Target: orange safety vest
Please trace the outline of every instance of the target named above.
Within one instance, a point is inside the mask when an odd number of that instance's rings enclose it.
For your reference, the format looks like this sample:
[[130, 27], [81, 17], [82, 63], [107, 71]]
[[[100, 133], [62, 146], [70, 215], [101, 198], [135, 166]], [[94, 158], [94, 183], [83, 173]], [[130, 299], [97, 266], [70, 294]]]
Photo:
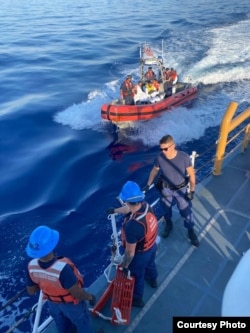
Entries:
[[152, 71], [150, 72], [146, 72], [145, 76], [147, 80], [149, 80], [155, 77], [155, 73]]
[[172, 71], [171, 72], [171, 77], [173, 81], [177, 78], [177, 74], [175, 70], [174, 70]]
[[124, 81], [126, 88], [126, 90], [122, 90], [122, 93], [123, 97], [130, 95], [134, 96], [132, 95], [134, 95], [133, 90], [133, 83], [126, 80]]
[[158, 229], [158, 224], [157, 219], [153, 212], [151, 207], [146, 203], [141, 204], [145, 207], [145, 209], [143, 213], [139, 211], [134, 213], [135, 214], [132, 213], [126, 218], [122, 226], [121, 234], [121, 238], [124, 246], [126, 245], [125, 228], [127, 222], [132, 219], [143, 226], [145, 231], [144, 236], [142, 239], [137, 242], [135, 252], [143, 252], [149, 250], [155, 243], [157, 235]]
[[169, 80], [171, 76], [171, 72], [170, 71], [166, 71], [165, 74], [166, 81], [167, 80]]
[[159, 84], [157, 80], [153, 80], [153, 84], [157, 90], [158, 92], [159, 90]]
[[71, 260], [65, 257], [60, 257], [49, 267], [46, 269], [41, 268], [39, 264], [39, 259], [34, 259], [29, 262], [28, 267], [29, 275], [33, 282], [37, 284], [42, 291], [45, 298], [53, 302], [60, 303], [68, 303], [72, 302], [76, 304], [80, 301], [75, 298], [65, 289], [62, 286], [59, 279], [61, 273], [66, 264], [70, 265], [78, 281], [78, 285], [82, 288], [84, 283], [81, 274]]

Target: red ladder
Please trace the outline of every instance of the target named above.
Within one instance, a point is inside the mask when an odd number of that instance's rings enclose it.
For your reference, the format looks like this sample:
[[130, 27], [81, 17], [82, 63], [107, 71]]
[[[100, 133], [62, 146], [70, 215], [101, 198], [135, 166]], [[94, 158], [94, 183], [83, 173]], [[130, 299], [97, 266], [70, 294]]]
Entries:
[[[102, 296], [96, 304], [93, 309], [90, 310], [94, 316], [98, 316], [106, 320], [110, 320], [112, 324], [119, 324], [128, 325], [130, 321], [130, 316], [131, 312], [133, 295], [134, 287], [134, 277], [130, 276], [126, 277], [121, 268], [118, 265], [115, 278], [109, 285]], [[112, 315], [111, 317], [106, 316], [101, 313], [101, 311], [104, 307], [111, 297], [112, 297], [111, 307]]]

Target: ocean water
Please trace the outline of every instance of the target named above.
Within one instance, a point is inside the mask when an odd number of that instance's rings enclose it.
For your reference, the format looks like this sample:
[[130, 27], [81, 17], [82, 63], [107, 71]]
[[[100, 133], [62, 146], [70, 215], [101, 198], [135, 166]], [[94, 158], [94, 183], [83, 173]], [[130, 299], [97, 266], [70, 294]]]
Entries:
[[[25, 267], [28, 261], [25, 250], [29, 235], [35, 227], [45, 224], [60, 231], [60, 241], [56, 253], [73, 258], [84, 276], [86, 288], [98, 277], [109, 262], [111, 226], [106, 216], [107, 207], [118, 205], [116, 198], [126, 180], [133, 180], [144, 186], [158, 148], [159, 138], [168, 133], [173, 135], [179, 148], [189, 153], [196, 151], [200, 156], [196, 161], [198, 182], [211, 172], [212, 162], [208, 163], [205, 171], [200, 169], [203, 164], [212, 161], [221, 119], [231, 100], [239, 104], [238, 113], [250, 106], [250, 13], [249, 0], [218, 0], [204, 1], [179, 0], [126, 1], [122, 3], [112, 0], [59, 1], [37, 0], [22, 1], [14, 0], [3, 0], [0, 5], [0, 92], [0, 224], [1, 232], [0, 255], [0, 301], [2, 305], [25, 286]], [[115, 127], [101, 120], [100, 111], [101, 105], [117, 97], [120, 85], [126, 74], [132, 74], [135, 80], [138, 76], [139, 45], [146, 41], [159, 51], [163, 39], [165, 55], [169, 66], [177, 69], [180, 80], [196, 83], [199, 88], [198, 98], [188, 106], [183, 106], [149, 122], [139, 122], [128, 128], [117, 131]], [[35, 300], [24, 295], [9, 312], [5, 310], [1, 313], [0, 332], [5, 332], [25, 311]], [[28, 332], [27, 327], [14, 330], [16, 332]]]

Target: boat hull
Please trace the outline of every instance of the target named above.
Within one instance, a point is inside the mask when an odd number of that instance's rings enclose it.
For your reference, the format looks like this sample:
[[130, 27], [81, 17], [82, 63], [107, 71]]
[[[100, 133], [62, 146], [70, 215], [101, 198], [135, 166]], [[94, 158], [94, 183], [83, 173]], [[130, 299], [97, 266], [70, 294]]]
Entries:
[[102, 119], [114, 122], [139, 121], [150, 120], [154, 118], [159, 117], [162, 113], [173, 109], [196, 98], [198, 90], [196, 86], [192, 86], [184, 90], [168, 97], [158, 102], [151, 104], [130, 105], [104, 104], [101, 108], [101, 115]]

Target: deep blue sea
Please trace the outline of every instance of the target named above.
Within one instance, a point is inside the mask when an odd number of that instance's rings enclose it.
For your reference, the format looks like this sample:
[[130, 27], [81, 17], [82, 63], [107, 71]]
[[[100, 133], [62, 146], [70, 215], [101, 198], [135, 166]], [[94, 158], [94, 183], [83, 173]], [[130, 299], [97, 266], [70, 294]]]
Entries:
[[[194, 149], [202, 157], [197, 159], [198, 165], [212, 158], [214, 151], [207, 156], [203, 153], [215, 146], [219, 131], [219, 125], [230, 100], [239, 103], [238, 113], [250, 106], [250, 9], [249, 0], [181, 0], [128, 0], [121, 2], [114, 0], [87, 0], [81, 1], [61, 0], [3, 0], [0, 4], [0, 223], [1, 232], [0, 253], [0, 301], [2, 305], [25, 286], [24, 272], [28, 260], [25, 249], [30, 234], [34, 228], [40, 225], [47, 225], [58, 230], [61, 236], [57, 252], [71, 258], [84, 274], [86, 288], [98, 277], [109, 262], [111, 225], [106, 216], [107, 207], [118, 205], [116, 198], [126, 180], [134, 180], [144, 187], [158, 148], [159, 139], [167, 133], [173, 135], [179, 148], [191, 154]], [[121, 129], [118, 133], [113, 126], [101, 120], [100, 105], [118, 97], [120, 85], [126, 74], [132, 74], [135, 80], [139, 74], [139, 45], [146, 41], [160, 51], [162, 40], [168, 65], [177, 69], [180, 80], [196, 83], [199, 88], [198, 98], [187, 107], [183, 106], [149, 122], [141, 122], [134, 124], [133, 128]], [[1, 313], [0, 332], [4, 332], [24, 313], [29, 299], [26, 294], [9, 313]], [[198, 182], [206, 175], [203, 170], [197, 173]], [[211, 162], [206, 168], [207, 173], [211, 172], [212, 166]], [[27, 328], [14, 330], [16, 332], [27, 332]]]

